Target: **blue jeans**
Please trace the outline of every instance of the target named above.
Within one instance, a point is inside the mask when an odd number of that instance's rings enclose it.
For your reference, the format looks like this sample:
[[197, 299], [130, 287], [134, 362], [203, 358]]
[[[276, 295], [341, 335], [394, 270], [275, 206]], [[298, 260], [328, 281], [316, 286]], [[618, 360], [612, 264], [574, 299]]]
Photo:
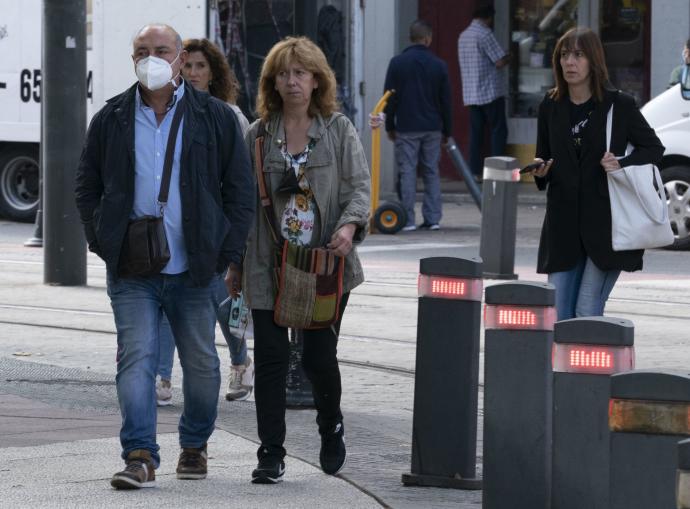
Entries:
[[[229, 327], [230, 302], [229, 301], [222, 306], [219, 305], [229, 296], [223, 278], [219, 278], [214, 284], [215, 289], [214, 293], [217, 319], [229, 350], [230, 358], [232, 365], [244, 365], [247, 357], [247, 347], [246, 340], [233, 334]], [[163, 314], [159, 329], [160, 345], [160, 356], [157, 374], [164, 380], [171, 380], [172, 370], [174, 359], [175, 341], [167, 318]]]
[[621, 270], [613, 270], [603, 271], [596, 266], [588, 256], [581, 259], [575, 267], [567, 271], [550, 273], [547, 280], [556, 287], [556, 305], [558, 321], [577, 317], [598, 316], [603, 315], [606, 302], [620, 274]]
[[160, 354], [159, 341], [159, 326], [163, 311], [168, 318], [177, 344], [183, 372], [184, 408], [179, 422], [180, 446], [197, 448], [205, 444], [212, 433], [217, 414], [217, 404], [221, 380], [219, 362], [214, 342], [215, 316], [215, 286], [218, 276], [206, 287], [196, 287], [187, 272], [176, 275], [163, 274], [144, 278], [120, 278], [116, 280], [108, 273], [107, 288], [113, 310], [117, 334], [117, 366], [116, 385], [122, 420], [120, 435], [123, 460], [133, 450], [142, 449], [150, 451], [156, 467], [160, 461], [156, 439], [157, 410], [156, 406], [155, 379]]
[[482, 155], [484, 143], [485, 126], [488, 120], [491, 130], [491, 156], [501, 156], [505, 155], [507, 136], [507, 124], [505, 112], [505, 99], [501, 97], [489, 103], [482, 105], [470, 105], [470, 122], [469, 161], [470, 167], [473, 173], [478, 176], [483, 176], [483, 162]]
[[159, 357], [159, 362], [157, 372], [161, 379], [169, 381], [172, 379], [172, 370], [174, 361], [175, 343], [172, 331], [168, 320], [164, 313], [161, 311], [161, 316], [159, 324], [159, 348], [160, 352]]
[[440, 131], [431, 131], [429, 132], [396, 132], [395, 147], [395, 156], [398, 169], [399, 185], [401, 204], [407, 215], [407, 226], [415, 225], [415, 211], [417, 176], [417, 168], [419, 167], [424, 185], [424, 195], [422, 207], [422, 213], [425, 224], [439, 224], [442, 216], [442, 203], [440, 187], [439, 165], [442, 135]]

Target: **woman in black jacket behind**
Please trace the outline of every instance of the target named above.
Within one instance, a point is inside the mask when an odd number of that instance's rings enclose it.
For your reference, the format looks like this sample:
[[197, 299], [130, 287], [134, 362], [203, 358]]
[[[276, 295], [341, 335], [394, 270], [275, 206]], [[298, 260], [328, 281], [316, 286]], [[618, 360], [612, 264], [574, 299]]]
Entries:
[[[560, 38], [555, 48], [552, 60], [556, 86], [547, 93], [539, 108], [536, 161], [543, 164], [533, 172], [538, 189], [547, 191], [547, 208], [541, 235], [538, 258], [538, 273], [548, 273], [548, 279], [556, 288], [556, 306], [559, 320], [582, 316], [600, 316], [621, 270], [633, 271], [642, 269], [643, 250], [613, 252], [612, 244], [610, 203], [606, 173], [628, 165], [658, 164], [664, 152], [664, 147], [639, 111], [632, 96], [610, 88], [602, 45], [597, 35], [588, 28], [576, 28], [569, 31]], [[613, 104], [611, 152], [606, 151], [606, 117]], [[617, 158], [624, 155], [628, 142], [635, 148], [629, 156]]]

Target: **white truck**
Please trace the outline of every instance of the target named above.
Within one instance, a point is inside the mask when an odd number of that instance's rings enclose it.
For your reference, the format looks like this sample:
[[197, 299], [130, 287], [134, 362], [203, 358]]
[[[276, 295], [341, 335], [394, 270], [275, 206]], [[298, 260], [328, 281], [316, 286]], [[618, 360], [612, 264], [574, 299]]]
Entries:
[[[39, 151], [40, 133], [42, 0], [0, 0], [0, 77], [0, 216], [16, 220], [32, 221], [38, 206], [39, 190]], [[183, 38], [206, 37], [210, 17], [207, 0], [87, 0], [87, 113], [89, 118], [104, 105], [107, 99], [126, 89], [135, 79], [131, 56], [131, 39], [139, 28], [150, 22], [162, 22], [172, 25]]]
[[641, 111], [666, 148], [660, 167], [659, 166], [666, 193], [670, 220], [676, 238], [670, 249], [690, 250], [690, 66], [686, 66], [681, 83], [660, 94], [645, 105]]

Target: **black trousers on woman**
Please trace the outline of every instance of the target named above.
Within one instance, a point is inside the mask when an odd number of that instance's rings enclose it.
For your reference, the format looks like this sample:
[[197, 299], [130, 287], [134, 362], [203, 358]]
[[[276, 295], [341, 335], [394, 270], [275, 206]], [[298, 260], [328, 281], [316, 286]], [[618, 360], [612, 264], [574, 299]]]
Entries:
[[[252, 310], [254, 330], [254, 350], [255, 372], [254, 392], [259, 436], [261, 444], [257, 453], [259, 459], [272, 456], [282, 459], [287, 454], [283, 446], [286, 434], [285, 416], [286, 404], [286, 381], [289, 359], [289, 344], [288, 329], [275, 324], [273, 317], [273, 310]], [[303, 343], [302, 364], [304, 371], [311, 383], [317, 414], [316, 421], [321, 434], [330, 431], [343, 419], [340, 409], [341, 391], [341, 381], [337, 357], [337, 344], [341, 321], [350, 293], [342, 295], [339, 319], [331, 328], [303, 330]]]

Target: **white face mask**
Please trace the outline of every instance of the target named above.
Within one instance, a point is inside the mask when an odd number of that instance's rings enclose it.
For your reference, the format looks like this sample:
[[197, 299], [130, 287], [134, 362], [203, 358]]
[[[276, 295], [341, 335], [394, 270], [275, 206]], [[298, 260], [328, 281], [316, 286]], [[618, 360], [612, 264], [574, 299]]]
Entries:
[[152, 91], [158, 90], [170, 83], [176, 88], [175, 79], [179, 76], [179, 72], [173, 79], [172, 74], [172, 64], [179, 58], [180, 52], [171, 64], [162, 58], [153, 56], [149, 56], [139, 60], [136, 64], [136, 74], [138, 79], [143, 86]]

